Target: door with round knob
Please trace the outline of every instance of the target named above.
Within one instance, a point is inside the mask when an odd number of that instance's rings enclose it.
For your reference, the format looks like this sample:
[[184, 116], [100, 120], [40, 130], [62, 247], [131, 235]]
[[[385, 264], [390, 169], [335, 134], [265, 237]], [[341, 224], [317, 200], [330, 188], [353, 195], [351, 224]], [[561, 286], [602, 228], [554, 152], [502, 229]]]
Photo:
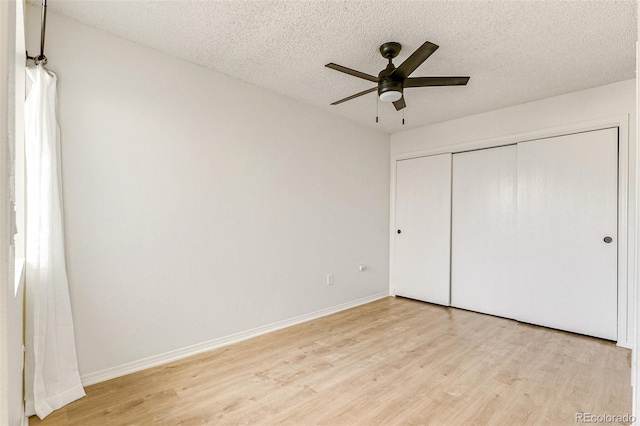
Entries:
[[612, 242], [613, 241], [612, 237], [608, 236], [606, 236], [603, 240], [604, 242], [608, 244]]

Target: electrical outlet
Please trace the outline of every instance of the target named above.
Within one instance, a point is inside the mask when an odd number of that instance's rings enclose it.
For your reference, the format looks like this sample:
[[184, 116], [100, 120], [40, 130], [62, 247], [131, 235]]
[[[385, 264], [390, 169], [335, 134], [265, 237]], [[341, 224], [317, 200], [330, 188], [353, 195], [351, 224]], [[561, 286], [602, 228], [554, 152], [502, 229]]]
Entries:
[[333, 285], [334, 281], [334, 279], [333, 274], [327, 274], [326, 280], [326, 284], [329, 285]]

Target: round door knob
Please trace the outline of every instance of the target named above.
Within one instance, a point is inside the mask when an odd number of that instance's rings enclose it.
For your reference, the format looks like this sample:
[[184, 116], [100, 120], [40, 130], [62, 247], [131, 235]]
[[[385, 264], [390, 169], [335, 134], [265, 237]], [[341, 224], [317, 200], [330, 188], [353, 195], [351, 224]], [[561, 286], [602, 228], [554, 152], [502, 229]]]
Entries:
[[397, 231], [398, 234], [401, 234], [401, 230], [399, 228]]
[[612, 237], [606, 236], [608, 237], [605, 237], [603, 241], [606, 243], [611, 243], [613, 241]]

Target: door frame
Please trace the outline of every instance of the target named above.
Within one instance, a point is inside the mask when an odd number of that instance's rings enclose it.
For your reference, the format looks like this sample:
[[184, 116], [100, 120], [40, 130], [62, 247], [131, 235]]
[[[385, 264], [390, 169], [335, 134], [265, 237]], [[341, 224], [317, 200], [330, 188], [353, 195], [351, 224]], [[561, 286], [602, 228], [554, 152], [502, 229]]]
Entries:
[[390, 219], [389, 236], [390, 240], [389, 263], [389, 294], [395, 297], [394, 269], [395, 237], [396, 165], [397, 161], [446, 153], [454, 154], [467, 151], [490, 148], [547, 138], [610, 128], [618, 128], [618, 241], [617, 274], [618, 299], [617, 312], [617, 345], [631, 349], [633, 345], [633, 333], [632, 326], [634, 319], [634, 303], [636, 291], [635, 272], [635, 228], [630, 226], [629, 217], [635, 217], [635, 206], [629, 203], [630, 178], [629, 173], [629, 113], [613, 116], [496, 137], [470, 141], [408, 152], [393, 154], [390, 160]]

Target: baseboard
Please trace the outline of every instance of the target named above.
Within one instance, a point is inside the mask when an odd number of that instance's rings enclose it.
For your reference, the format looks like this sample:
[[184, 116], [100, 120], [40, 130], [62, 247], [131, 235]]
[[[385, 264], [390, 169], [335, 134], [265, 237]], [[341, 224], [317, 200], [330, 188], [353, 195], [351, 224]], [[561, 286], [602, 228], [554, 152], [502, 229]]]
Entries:
[[618, 340], [617, 342], [617, 346], [624, 348], [633, 350], [633, 346], [629, 341], [625, 340]]
[[342, 311], [388, 297], [390, 292], [386, 291], [377, 294], [335, 306], [274, 323], [238, 333], [204, 342], [132, 362], [81, 376], [82, 386], [87, 386], [171, 362], [218, 348], [226, 346], [268, 333], [333, 314]]

